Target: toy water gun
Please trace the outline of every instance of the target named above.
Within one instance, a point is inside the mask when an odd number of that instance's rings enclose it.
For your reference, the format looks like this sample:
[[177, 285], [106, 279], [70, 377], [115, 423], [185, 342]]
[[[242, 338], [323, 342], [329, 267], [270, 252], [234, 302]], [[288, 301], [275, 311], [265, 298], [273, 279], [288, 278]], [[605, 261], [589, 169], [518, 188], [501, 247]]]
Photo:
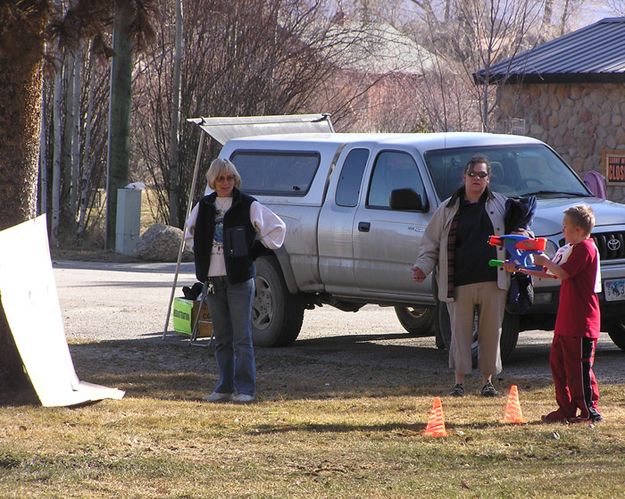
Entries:
[[[530, 238], [524, 235], [516, 234], [508, 234], [506, 235], [490, 235], [488, 241], [488, 245], [495, 246], [504, 247], [510, 256], [510, 261], [514, 262], [519, 269], [524, 269], [542, 272], [546, 269], [542, 266], [532, 264], [531, 255], [544, 252], [546, 248], [547, 238]], [[491, 259], [488, 266], [501, 266], [504, 262], [503, 260]]]

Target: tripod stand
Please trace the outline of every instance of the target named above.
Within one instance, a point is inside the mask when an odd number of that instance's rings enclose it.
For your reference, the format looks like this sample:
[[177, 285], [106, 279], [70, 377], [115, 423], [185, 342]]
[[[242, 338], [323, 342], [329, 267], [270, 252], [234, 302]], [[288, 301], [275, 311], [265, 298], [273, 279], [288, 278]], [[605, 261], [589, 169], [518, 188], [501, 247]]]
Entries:
[[[190, 339], [190, 345], [206, 348], [212, 347], [214, 339], [214, 331], [212, 325], [212, 321], [208, 320], [202, 318], [202, 311], [204, 310], [209, 311], [207, 295], [212, 293], [212, 284], [207, 282], [203, 282], [202, 290], [199, 296], [199, 304], [197, 313], [193, 324], [192, 333]], [[199, 341], [200, 325], [202, 324], [208, 324], [211, 328], [211, 335], [208, 342], [205, 344]]]

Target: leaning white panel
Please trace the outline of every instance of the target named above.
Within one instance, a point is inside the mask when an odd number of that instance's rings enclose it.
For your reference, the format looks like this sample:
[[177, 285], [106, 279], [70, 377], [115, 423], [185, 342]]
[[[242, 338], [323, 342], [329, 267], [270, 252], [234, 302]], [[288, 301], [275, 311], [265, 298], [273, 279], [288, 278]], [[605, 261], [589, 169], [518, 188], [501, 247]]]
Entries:
[[47, 407], [74, 405], [107, 398], [120, 399], [125, 395], [123, 391], [80, 381], [76, 374], [66, 340], [49, 251], [45, 216], [41, 216], [0, 232], [0, 298], [17, 347], [27, 373], [42, 404]]

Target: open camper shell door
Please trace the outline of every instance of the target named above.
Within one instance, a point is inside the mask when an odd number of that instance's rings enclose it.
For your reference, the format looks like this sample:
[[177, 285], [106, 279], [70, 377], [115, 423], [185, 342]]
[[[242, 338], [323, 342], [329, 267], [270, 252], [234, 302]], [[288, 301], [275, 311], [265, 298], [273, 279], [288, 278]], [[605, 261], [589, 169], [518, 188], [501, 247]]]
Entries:
[[[207, 117], [191, 118], [186, 120], [197, 125], [212, 138], [223, 145], [229, 140], [234, 138], [264, 135], [294, 133], [334, 133], [335, 131], [329, 113], [315, 114], [285, 115], [236, 117]], [[196, 157], [190, 191], [188, 197], [187, 208], [183, 233], [186, 229], [186, 222], [192, 209], [191, 205], [195, 191], [200, 160], [202, 153], [205, 135], [201, 134]], [[179, 248], [174, 279], [171, 291], [162, 338], [165, 339], [168, 329], [172, 305], [176, 289], [182, 255], [185, 243], [183, 238]]]
[[296, 133], [334, 133], [334, 128], [329, 114], [303, 114], [297, 115], [252, 116], [248, 117], [216, 117], [208, 118], [204, 117], [187, 119], [199, 126], [214, 139], [223, 145], [229, 140], [234, 138], [273, 134]]

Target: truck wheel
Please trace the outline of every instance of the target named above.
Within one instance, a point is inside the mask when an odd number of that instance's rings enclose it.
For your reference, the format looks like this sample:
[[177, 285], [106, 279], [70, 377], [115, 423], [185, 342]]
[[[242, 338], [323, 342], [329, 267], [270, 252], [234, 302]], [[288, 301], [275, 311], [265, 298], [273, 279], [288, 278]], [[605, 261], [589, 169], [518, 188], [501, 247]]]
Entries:
[[[500, 349], [502, 361], [507, 361], [516, 347], [520, 326], [519, 316], [516, 314], [510, 314], [506, 312], [504, 318], [502, 325], [502, 334], [500, 340]], [[451, 342], [451, 328], [449, 316], [447, 308], [444, 303], [439, 303], [437, 307], [438, 311], [438, 332], [447, 350], [449, 350]], [[473, 343], [472, 347], [473, 367], [477, 366], [478, 353], [477, 332], [477, 315], [474, 321]]]
[[612, 321], [609, 325], [607, 331], [609, 336], [616, 346], [618, 346], [621, 350], [625, 350], [625, 325], [622, 320], [616, 320]]
[[252, 308], [252, 330], [254, 344], [258, 346], [285, 346], [293, 343], [299, 334], [302, 326], [304, 311], [303, 303], [297, 296], [290, 293], [287, 287], [278, 263], [273, 257], [263, 257], [256, 260], [256, 276], [255, 280], [256, 290]]
[[434, 321], [435, 319], [433, 307], [417, 306], [397, 306], [394, 307], [397, 318], [404, 329], [412, 336], [421, 337], [435, 335]]

